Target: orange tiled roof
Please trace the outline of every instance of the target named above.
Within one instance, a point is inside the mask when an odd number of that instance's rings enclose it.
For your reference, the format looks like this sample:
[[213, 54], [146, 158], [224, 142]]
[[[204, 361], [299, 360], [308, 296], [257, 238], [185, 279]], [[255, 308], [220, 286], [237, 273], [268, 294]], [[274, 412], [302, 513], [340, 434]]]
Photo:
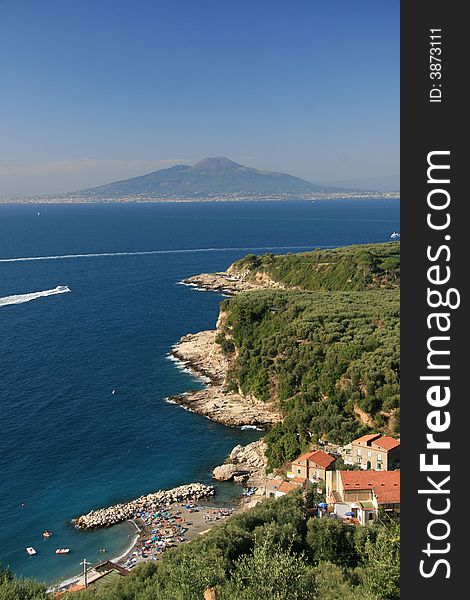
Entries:
[[296, 464], [304, 460], [308, 460], [313, 462], [317, 464], [321, 467], [326, 469], [337, 459], [321, 450], [314, 451], [303, 454], [296, 459], [292, 464]]
[[274, 488], [275, 489], [276, 489], [282, 484], [284, 480], [280, 478], [274, 478], [276, 479], [271, 479], [266, 481], [266, 487], [270, 489]]
[[306, 480], [308, 479], [296, 476], [292, 478], [291, 477], [290, 481], [297, 484], [303, 485], [308, 481]]
[[297, 463], [303, 460], [308, 460], [312, 454], [312, 452], [308, 452], [301, 455], [293, 461], [293, 465], [295, 463]]
[[389, 436], [381, 436], [381, 437], [374, 441], [373, 443], [386, 450], [389, 451], [399, 446], [400, 446], [400, 441], [396, 439]]
[[366, 443], [381, 437], [381, 434], [377, 433], [375, 434], [368, 434], [354, 440], [353, 441], [352, 443]]
[[321, 450], [318, 450], [310, 454], [309, 460], [313, 462], [326, 469], [334, 462], [335, 462], [336, 458], [325, 452]]
[[281, 492], [287, 493], [295, 489], [299, 489], [297, 484], [285, 481], [279, 486], [278, 491]]
[[343, 486], [344, 491], [371, 489], [377, 498], [378, 504], [389, 503], [400, 503], [400, 470], [396, 471], [339, 471]]

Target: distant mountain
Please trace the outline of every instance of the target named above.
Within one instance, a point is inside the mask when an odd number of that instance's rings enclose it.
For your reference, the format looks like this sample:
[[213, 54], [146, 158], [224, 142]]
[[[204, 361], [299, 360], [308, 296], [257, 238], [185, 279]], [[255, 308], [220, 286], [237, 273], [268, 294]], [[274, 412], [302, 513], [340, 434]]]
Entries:
[[299, 195], [311, 193], [339, 191], [339, 188], [320, 186], [287, 174], [260, 170], [240, 165], [224, 157], [205, 158], [192, 166], [186, 165], [178, 165], [139, 176], [80, 191], [79, 194], [87, 197], [104, 198], [120, 198], [132, 196], [150, 198], [192, 198], [212, 196], [242, 196], [251, 195], [255, 196], [278, 195]]

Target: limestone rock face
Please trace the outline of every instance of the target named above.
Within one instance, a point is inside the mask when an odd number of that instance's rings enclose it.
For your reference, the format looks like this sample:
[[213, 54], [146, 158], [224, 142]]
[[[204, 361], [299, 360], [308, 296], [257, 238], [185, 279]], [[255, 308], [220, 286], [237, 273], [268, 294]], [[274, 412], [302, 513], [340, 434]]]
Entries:
[[212, 476], [216, 479], [226, 481], [233, 479], [237, 483], [243, 484], [247, 483], [255, 486], [264, 480], [267, 463], [265, 455], [266, 444], [262, 438], [245, 446], [237, 445], [231, 452], [225, 464], [215, 468]]
[[248, 468], [248, 467], [252, 470], [256, 470], [265, 468], [267, 464], [265, 453], [267, 446], [263, 439], [262, 439], [244, 446], [238, 444], [232, 451], [229, 457], [228, 462], [235, 464], [243, 465]]
[[224, 464], [217, 467], [213, 470], [213, 477], [220, 481], [228, 481], [232, 479], [237, 472], [239, 472], [239, 468], [233, 464]]

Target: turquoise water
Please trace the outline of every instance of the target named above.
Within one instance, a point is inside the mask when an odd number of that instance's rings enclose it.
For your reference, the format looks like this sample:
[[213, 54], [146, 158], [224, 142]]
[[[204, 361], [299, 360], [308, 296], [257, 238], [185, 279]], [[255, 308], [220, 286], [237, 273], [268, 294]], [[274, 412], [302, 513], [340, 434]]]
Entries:
[[[178, 285], [182, 278], [197, 273], [224, 269], [232, 261], [261, 247], [274, 252], [389, 240], [391, 231], [399, 229], [399, 201], [360, 201], [331, 202], [166, 204], [142, 205], [86, 205], [0, 206], [0, 561], [22, 576], [32, 576], [49, 582], [75, 574], [83, 557], [93, 563], [104, 559], [98, 549], [107, 547], [107, 557], [120, 554], [129, 545], [134, 531], [126, 524], [95, 532], [77, 532], [69, 520], [93, 508], [129, 499], [138, 495], [192, 481], [210, 481], [210, 471], [239, 443], [247, 443], [259, 437], [259, 432], [224, 427], [166, 402], [165, 397], [203, 385], [168, 359], [168, 350], [184, 334], [214, 327], [221, 296]], [[3, 300], [8, 297], [50, 290], [59, 285], [68, 285], [71, 291], [18, 303], [22, 298]], [[221, 501], [234, 493], [234, 485], [219, 487]], [[70, 547], [70, 555], [55, 556], [57, 547]], [[30, 558], [25, 551], [26, 546], [36, 547], [37, 555]], [[47, 528], [55, 535], [43, 541], [42, 531]], [[42, 260], [9, 260], [38, 257]]]

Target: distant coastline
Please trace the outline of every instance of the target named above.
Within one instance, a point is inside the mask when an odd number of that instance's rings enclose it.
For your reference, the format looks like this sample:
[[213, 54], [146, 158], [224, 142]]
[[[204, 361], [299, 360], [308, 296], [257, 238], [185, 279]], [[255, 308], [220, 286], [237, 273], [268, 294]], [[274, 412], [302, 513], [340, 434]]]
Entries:
[[248, 202], [259, 201], [264, 202], [331, 200], [360, 199], [378, 200], [383, 199], [400, 199], [400, 191], [346, 191], [344, 192], [319, 192], [304, 194], [268, 194], [264, 195], [244, 194], [209, 195], [203, 196], [178, 197], [178, 196], [165, 197], [139, 196], [111, 197], [84, 196], [68, 194], [48, 195], [28, 197], [20, 197], [0, 198], [0, 204], [29, 204], [33, 205], [56, 204], [100, 204], [133, 203], [137, 204], [168, 203], [184, 203], [237, 202]]

